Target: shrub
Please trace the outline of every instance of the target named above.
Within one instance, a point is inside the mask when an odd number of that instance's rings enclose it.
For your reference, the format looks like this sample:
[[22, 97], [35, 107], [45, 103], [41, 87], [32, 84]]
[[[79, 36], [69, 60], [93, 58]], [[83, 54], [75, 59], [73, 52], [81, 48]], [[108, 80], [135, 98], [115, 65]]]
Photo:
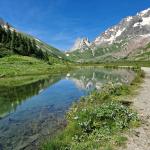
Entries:
[[0, 47], [0, 58], [7, 56], [12, 54], [12, 52], [6, 48]]

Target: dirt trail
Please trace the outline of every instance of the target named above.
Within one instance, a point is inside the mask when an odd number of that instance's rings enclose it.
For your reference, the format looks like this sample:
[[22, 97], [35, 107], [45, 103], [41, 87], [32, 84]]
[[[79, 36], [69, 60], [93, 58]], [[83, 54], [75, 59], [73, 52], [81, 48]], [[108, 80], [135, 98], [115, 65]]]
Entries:
[[120, 150], [150, 150], [150, 68], [145, 68], [145, 67], [141, 69], [144, 70], [145, 74], [144, 82], [142, 84], [139, 90], [139, 92], [137, 96], [133, 99], [133, 106], [137, 111], [139, 115], [142, 120], [142, 124], [139, 128], [133, 129], [132, 128], [128, 136], [128, 140], [127, 144], [125, 148], [121, 148]]

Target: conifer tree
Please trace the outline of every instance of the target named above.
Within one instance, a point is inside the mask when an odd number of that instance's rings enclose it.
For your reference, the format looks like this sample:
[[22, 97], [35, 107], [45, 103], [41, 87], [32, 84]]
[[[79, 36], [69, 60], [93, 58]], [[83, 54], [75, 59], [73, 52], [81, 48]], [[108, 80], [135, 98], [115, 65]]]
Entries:
[[43, 52], [41, 48], [37, 47], [36, 41], [24, 36], [21, 34], [15, 31], [16, 30], [11, 31], [10, 28], [9, 24], [7, 23], [5, 28], [0, 25], [0, 48], [2, 47], [4, 48], [3, 51], [6, 50], [22, 55], [27, 56], [33, 56], [38, 58], [47, 60], [48, 61], [49, 57], [48, 59], [48, 54], [47, 52]]

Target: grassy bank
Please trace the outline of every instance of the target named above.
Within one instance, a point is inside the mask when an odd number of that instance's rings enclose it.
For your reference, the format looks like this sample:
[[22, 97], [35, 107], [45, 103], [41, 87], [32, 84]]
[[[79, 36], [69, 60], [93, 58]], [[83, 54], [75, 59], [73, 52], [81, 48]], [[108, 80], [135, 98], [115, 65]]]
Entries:
[[93, 150], [91, 149], [98, 150], [102, 150], [100, 149], [109, 150], [114, 149], [118, 146], [124, 143], [127, 139], [123, 136], [123, 132], [129, 128], [138, 125], [139, 121], [137, 115], [134, 111], [129, 108], [127, 96], [133, 94], [133, 91], [138, 85], [141, 81], [144, 75], [140, 69], [135, 69], [137, 74], [133, 82], [129, 85], [123, 85], [119, 83], [113, 84], [109, 83], [102, 88], [100, 93], [99, 91], [94, 92], [89, 96], [81, 98], [79, 102], [74, 104], [69, 111], [66, 116], [68, 124], [66, 128], [62, 132], [46, 142], [42, 147], [43, 150]]
[[46, 62], [45, 61], [30, 57], [25, 56], [13, 55], [11, 56], [5, 57], [0, 59], [0, 86], [4, 85], [7, 86], [17, 86], [31, 83], [37, 81], [41, 79], [47, 78], [48, 76], [56, 74], [60, 74], [68, 71], [69, 69], [70, 71], [70, 66], [63, 64], [56, 64], [50, 65]]
[[80, 63], [76, 63], [80, 66], [110, 66], [108, 67], [116, 66], [114, 67], [119, 66], [133, 66], [131, 67], [135, 66], [136, 68], [136, 66], [143, 67], [150, 67], [150, 61], [131, 61], [125, 60], [127, 61], [116, 61], [112, 62], [114, 61], [110, 62], [94, 62]]
[[41, 75], [48, 74], [52, 72], [53, 73], [59, 73], [63, 71], [65, 71], [65, 69], [68, 69], [65, 65], [57, 64], [50, 65], [43, 61], [35, 58], [25, 56], [13, 55], [12, 56], [6, 57], [0, 59], [0, 77], [5, 77], [5, 76], [9, 77], [13, 76], [30, 75]]

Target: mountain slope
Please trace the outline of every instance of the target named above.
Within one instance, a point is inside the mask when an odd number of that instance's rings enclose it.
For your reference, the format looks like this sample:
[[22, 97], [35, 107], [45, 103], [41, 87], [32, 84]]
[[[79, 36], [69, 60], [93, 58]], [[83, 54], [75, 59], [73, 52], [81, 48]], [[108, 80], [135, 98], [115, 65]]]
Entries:
[[[49, 55], [47, 56], [55, 59], [62, 60], [66, 59], [65, 55], [57, 49], [49, 45], [34, 37], [25, 33], [19, 31], [9, 24], [7, 23], [2, 19], [0, 19], [0, 24], [1, 30], [2, 30], [0, 34], [1, 34], [1, 39], [0, 43], [1, 47], [5, 45], [6, 48], [11, 49], [9, 48], [12, 43], [12, 41], [14, 37], [14, 34], [16, 38], [18, 35], [18, 40], [23, 40], [22, 43], [25, 42], [25, 44], [28, 40], [31, 44], [32, 41], [35, 45], [34, 48], [35, 49], [41, 50], [41, 54], [42, 53], [45, 55]], [[27, 51], [27, 48], [25, 48], [23, 49], [21, 50], [25, 52]], [[9, 36], [9, 41], [7, 35], [7, 33]], [[4, 36], [6, 36], [5, 40], [4, 41]], [[17, 43], [18, 45], [18, 42]]]
[[60, 51], [56, 48], [55, 48], [52, 46], [47, 44], [39, 39], [32, 36], [28, 34], [20, 32], [23, 34], [23, 35], [35, 40], [37, 45], [37, 47], [41, 48], [44, 52], [46, 52], [50, 55], [60, 59], [66, 59], [66, 58], [65, 54]]
[[[68, 51], [67, 54], [68, 58], [77, 61], [106, 61], [110, 60], [110, 61], [122, 59], [128, 59], [133, 60], [137, 59], [136, 56], [149, 52], [149, 49], [145, 49], [150, 42], [150, 9], [149, 9], [142, 11], [134, 16], [130, 16], [122, 20], [116, 25], [108, 29], [94, 40], [90, 45], [86, 47], [86, 51], [82, 49], [77, 49], [73, 51]], [[147, 56], [145, 59], [147, 60]]]

